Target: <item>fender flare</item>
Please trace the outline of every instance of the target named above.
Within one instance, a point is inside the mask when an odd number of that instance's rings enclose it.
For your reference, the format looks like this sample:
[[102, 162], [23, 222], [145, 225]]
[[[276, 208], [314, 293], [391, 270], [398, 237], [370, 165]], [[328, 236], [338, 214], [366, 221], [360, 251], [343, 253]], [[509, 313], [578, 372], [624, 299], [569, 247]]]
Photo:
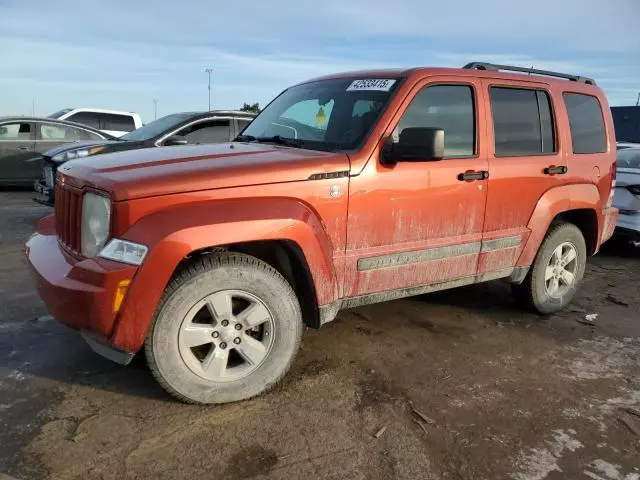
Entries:
[[539, 248], [552, 222], [559, 214], [573, 210], [581, 210], [586, 209], [593, 210], [596, 214], [598, 222], [598, 239], [600, 238], [603, 225], [600, 194], [595, 184], [575, 184], [555, 187], [546, 191], [538, 201], [528, 223], [527, 228], [531, 232], [516, 264], [517, 267], [527, 267], [532, 265]]
[[251, 241], [272, 240], [288, 240], [298, 245], [303, 253], [313, 280], [318, 306], [333, 302], [338, 296], [336, 274], [333, 263], [333, 247], [317, 214], [306, 204], [296, 199], [286, 198], [254, 198], [217, 201], [179, 206], [153, 213], [144, 217], [126, 231], [121, 238], [146, 245], [149, 250], [144, 262], [138, 270], [129, 288], [110, 340], [114, 346], [129, 351], [138, 351], [142, 345], [166, 286], [180, 263], [191, 253], [207, 248]]

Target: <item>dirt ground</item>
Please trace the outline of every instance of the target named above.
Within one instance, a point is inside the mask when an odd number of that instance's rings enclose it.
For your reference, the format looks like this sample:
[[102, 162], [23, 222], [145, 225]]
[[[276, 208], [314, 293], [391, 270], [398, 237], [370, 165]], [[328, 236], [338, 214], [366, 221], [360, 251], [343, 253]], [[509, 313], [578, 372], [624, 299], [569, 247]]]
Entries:
[[[625, 410], [640, 407], [640, 254], [611, 246], [590, 261], [583, 286], [572, 308], [546, 319], [518, 310], [505, 283], [496, 282], [342, 312], [336, 321], [317, 331], [307, 329], [295, 368], [275, 390], [254, 400], [220, 407], [191, 407], [174, 401], [155, 384], [141, 359], [124, 368], [95, 355], [77, 334], [52, 321], [35, 293], [23, 260], [22, 245], [38, 219], [50, 210], [31, 203], [29, 192], [0, 192], [0, 473], [23, 479], [109, 479], [140, 478], [173, 479], [503, 479], [526, 480], [561, 479], [640, 480], [640, 418]], [[589, 313], [598, 313], [594, 326], [578, 322]]]

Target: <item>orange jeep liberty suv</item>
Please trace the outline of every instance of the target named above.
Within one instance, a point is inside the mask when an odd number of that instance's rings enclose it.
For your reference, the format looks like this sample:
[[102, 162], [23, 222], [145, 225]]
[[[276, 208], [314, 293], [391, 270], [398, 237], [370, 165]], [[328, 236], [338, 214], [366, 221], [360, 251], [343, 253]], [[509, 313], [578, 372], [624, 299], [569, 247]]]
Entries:
[[587, 257], [596, 253], [613, 232], [618, 211], [611, 207], [615, 172], [615, 133], [607, 100], [593, 80], [579, 76], [486, 63], [472, 63], [460, 69], [430, 68], [353, 72], [319, 78], [288, 88], [272, 101], [233, 143], [214, 145], [177, 146], [115, 153], [69, 162], [58, 171], [55, 214], [42, 219], [26, 246], [26, 255], [48, 310], [61, 322], [79, 331], [96, 352], [125, 365], [142, 347], [154, 376], [169, 393], [186, 403], [222, 403], [250, 398], [272, 387], [289, 370], [299, 346], [304, 325], [316, 328], [334, 319], [341, 309], [497, 279], [512, 282], [514, 295], [524, 305], [546, 315], [569, 304], [583, 278]]

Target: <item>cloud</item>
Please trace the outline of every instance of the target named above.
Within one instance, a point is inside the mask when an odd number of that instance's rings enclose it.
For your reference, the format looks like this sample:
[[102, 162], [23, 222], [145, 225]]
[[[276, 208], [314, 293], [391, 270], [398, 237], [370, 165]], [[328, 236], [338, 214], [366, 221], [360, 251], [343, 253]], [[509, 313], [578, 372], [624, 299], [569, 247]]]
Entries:
[[560, 49], [625, 51], [640, 48], [640, 33], [637, 28], [637, 20], [640, 16], [640, 4], [635, 0], [613, 0], [604, 6], [601, 0], [539, 0], [534, 3], [503, 0], [484, 2], [473, 0], [457, 0], [435, 4], [421, 0], [397, 0], [391, 3], [387, 0], [329, 0], [313, 4], [296, 0], [274, 0], [241, 4], [208, 0], [178, 4], [164, 0], [111, 0], [102, 4], [77, 0], [31, 0], [28, 4], [15, 0], [6, 1], [0, 8], [0, 24], [8, 34], [47, 37], [68, 29], [69, 37], [81, 41], [120, 39], [127, 42], [145, 40], [155, 45], [166, 47], [176, 43], [205, 46], [241, 43], [280, 43], [286, 50], [294, 50], [296, 45], [308, 45], [327, 38], [358, 40], [374, 37], [407, 37], [447, 42], [454, 46], [478, 39], [488, 42], [524, 43], [537, 42]]
[[454, 0], [437, 4], [420, 0], [329, 0], [313, 4], [296, 0], [238, 3], [209, 0], [176, 4], [167, 0], [111, 0], [101, 3], [82, 0], [29, 0], [4, 0], [0, 5], [0, 41], [3, 47], [3, 74], [0, 78], [4, 108], [10, 111], [30, 111], [32, 97], [37, 97], [39, 114], [70, 105], [99, 106], [137, 110], [148, 117], [153, 110], [152, 99], [158, 98], [161, 112], [206, 108], [207, 95], [205, 67], [213, 67], [213, 91], [216, 107], [234, 108], [246, 101], [264, 103], [292, 83], [333, 72], [371, 68], [425, 65], [460, 66], [470, 61], [487, 61], [556, 70], [592, 76], [606, 89], [611, 104], [635, 102], [634, 88], [640, 89], [640, 68], [636, 66], [640, 50], [640, 32], [636, 24], [640, 14], [640, 3], [636, 0], [614, 0], [604, 7], [600, 0], [538, 0], [535, 4], [503, 0]]

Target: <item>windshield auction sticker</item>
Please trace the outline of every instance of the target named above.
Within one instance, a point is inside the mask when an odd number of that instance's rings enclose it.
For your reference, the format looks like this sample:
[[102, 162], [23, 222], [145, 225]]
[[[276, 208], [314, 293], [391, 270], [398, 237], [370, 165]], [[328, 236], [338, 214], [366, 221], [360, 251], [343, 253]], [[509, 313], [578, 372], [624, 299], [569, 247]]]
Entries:
[[353, 81], [347, 89], [347, 91], [389, 91], [394, 84], [396, 80], [388, 79], [361, 79]]

